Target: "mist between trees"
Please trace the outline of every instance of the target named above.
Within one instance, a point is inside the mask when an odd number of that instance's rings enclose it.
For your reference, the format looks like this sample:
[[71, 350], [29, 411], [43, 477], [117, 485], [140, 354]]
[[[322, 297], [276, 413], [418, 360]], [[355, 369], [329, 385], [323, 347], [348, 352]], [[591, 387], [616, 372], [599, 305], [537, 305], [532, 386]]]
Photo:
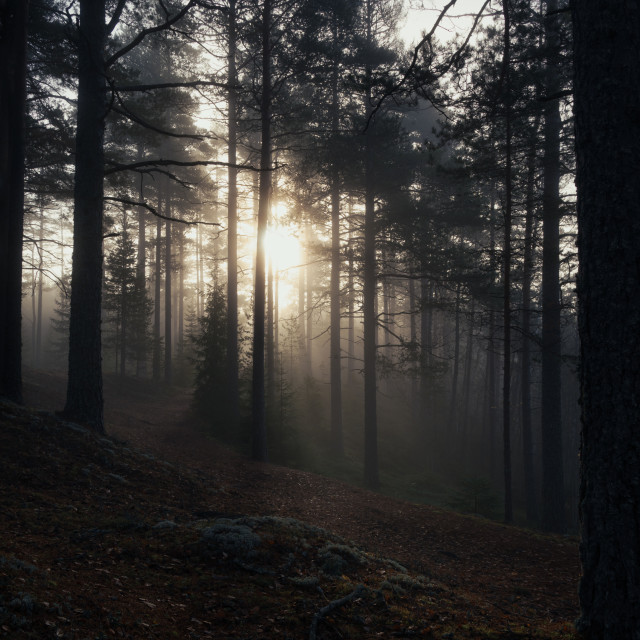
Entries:
[[423, 12], [425, 38], [408, 51], [398, 35], [408, 7], [396, 0], [121, 2], [80, 1], [73, 8], [50, 0], [31, 4], [28, 27], [25, 208], [22, 292], [24, 364], [69, 369], [66, 414], [102, 429], [102, 374], [146, 380], [162, 394], [168, 385], [194, 387], [193, 409], [211, 433], [256, 457], [329, 474], [399, 496], [559, 531], [577, 528], [578, 424], [574, 167], [569, 18], [552, 2], [485, 3], [478, 15], [459, 23], [459, 35], [443, 39], [438, 12]]

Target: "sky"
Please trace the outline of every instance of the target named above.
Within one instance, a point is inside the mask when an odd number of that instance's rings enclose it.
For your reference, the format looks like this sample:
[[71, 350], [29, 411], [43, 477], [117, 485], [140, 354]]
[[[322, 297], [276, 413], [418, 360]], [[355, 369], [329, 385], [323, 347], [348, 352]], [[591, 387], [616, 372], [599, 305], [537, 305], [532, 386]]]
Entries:
[[[409, 8], [405, 24], [401, 31], [401, 36], [407, 46], [417, 44], [423, 33], [429, 31], [448, 0], [408, 0], [407, 5], [421, 6], [424, 8]], [[456, 33], [465, 32], [470, 28], [474, 17], [483, 5], [484, 0], [457, 0], [456, 4], [447, 12], [452, 18], [444, 18], [437, 32], [437, 37], [443, 41], [454, 37]]]

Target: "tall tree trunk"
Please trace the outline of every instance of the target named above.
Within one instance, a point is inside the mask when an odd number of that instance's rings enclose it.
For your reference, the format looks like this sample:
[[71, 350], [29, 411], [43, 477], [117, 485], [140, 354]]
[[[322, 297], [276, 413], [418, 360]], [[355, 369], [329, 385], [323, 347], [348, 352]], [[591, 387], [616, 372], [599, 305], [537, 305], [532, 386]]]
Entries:
[[523, 464], [525, 491], [525, 499], [527, 522], [532, 525], [537, 523], [538, 518], [533, 457], [533, 447], [531, 409], [531, 286], [533, 268], [533, 259], [534, 201], [536, 146], [538, 123], [536, 119], [533, 136], [527, 159], [527, 169], [525, 229], [523, 265], [522, 300], [521, 322], [522, 334], [521, 375], [523, 459]]
[[21, 325], [24, 182], [24, 126], [26, 83], [26, 55], [28, 2], [24, 0], [6, 0], [0, 7], [0, 87], [0, 180], [0, 274], [0, 395], [22, 403], [22, 348]]
[[509, 0], [503, 0], [504, 28], [504, 47], [503, 70], [506, 137], [505, 201], [504, 220], [503, 282], [504, 292], [503, 321], [504, 344], [503, 363], [503, 451], [504, 495], [504, 516], [505, 522], [510, 523], [513, 519], [511, 465], [511, 304], [511, 238], [512, 216], [512, 147], [511, 116], [510, 59], [510, 19]]
[[[377, 290], [375, 209], [374, 143], [372, 133], [376, 122], [371, 121], [365, 133], [365, 209], [364, 234], [363, 295], [364, 345], [364, 438], [365, 442], [364, 473], [365, 487], [376, 491], [379, 487], [378, 439], [377, 410], [377, 375], [376, 371], [377, 329], [376, 306]], [[367, 88], [365, 107], [367, 116], [372, 112], [372, 69], [368, 60], [365, 71]], [[372, 29], [373, 13], [372, 0], [366, 1], [367, 20], [366, 24], [368, 45], [372, 46]]]
[[237, 170], [235, 166], [237, 162], [237, 110], [236, 25], [236, 0], [229, 0], [228, 25], [228, 56], [227, 79], [229, 87], [227, 95], [228, 103], [228, 200], [227, 204], [228, 228], [227, 296], [227, 394], [230, 417], [236, 424], [239, 420], [240, 415], [239, 402], [239, 359], [238, 328], [238, 206]]
[[[172, 284], [172, 223], [166, 219], [165, 244], [165, 333], [164, 372], [164, 380], [167, 384], [171, 384], [172, 380]], [[167, 216], [171, 217], [171, 200], [170, 185], [167, 183], [165, 197], [165, 211]]]
[[178, 232], [179, 246], [179, 279], [178, 302], [178, 315], [177, 340], [178, 348], [182, 351], [184, 347], [184, 284], [185, 278], [184, 255], [185, 236], [183, 229], [180, 228]]
[[[543, 250], [542, 283], [542, 404], [541, 409], [543, 469], [542, 480], [542, 524], [544, 529], [559, 532], [565, 531], [561, 399], [561, 315], [559, 274], [560, 260], [559, 234], [560, 214], [560, 143], [561, 121], [558, 100], [546, 101], [544, 112], [544, 125]], [[555, 95], [560, 89], [558, 67], [560, 63], [558, 15], [548, 15], [545, 19], [545, 29], [547, 50], [546, 71], [546, 90], [548, 95]], [[556, 12], [558, 5], [557, 0], [547, 0], [547, 13]]]
[[640, 288], [640, 126], [637, 97], [640, 91], [640, 5], [636, 2], [611, 2], [583, 0], [572, 3], [574, 38], [574, 109], [576, 124], [579, 272], [578, 276], [579, 328], [581, 343], [581, 390], [582, 428], [580, 504], [581, 510], [581, 556], [583, 573], [579, 590], [582, 612], [577, 628], [588, 640], [640, 639], [640, 484], [638, 472], [640, 468], [640, 306], [637, 299]]
[[39, 254], [37, 275], [38, 279], [38, 297], [37, 306], [36, 329], [35, 352], [35, 362], [37, 367], [41, 366], [42, 360], [42, 327], [43, 293], [43, 280], [44, 262], [43, 258], [44, 230], [44, 211], [40, 208], [38, 253]]
[[305, 228], [305, 236], [307, 248], [306, 256], [306, 352], [306, 357], [307, 375], [313, 377], [313, 264], [311, 248], [311, 242], [312, 234], [310, 221], [307, 221]]
[[354, 382], [356, 365], [355, 364], [355, 282], [354, 273], [355, 265], [353, 244], [354, 240], [353, 234], [354, 230], [353, 213], [353, 202], [351, 197], [349, 197], [348, 207], [349, 225], [348, 258], [348, 273], [347, 275], [348, 303], [348, 380], [351, 386]]
[[262, 70], [260, 182], [258, 212], [256, 260], [255, 269], [254, 316], [252, 391], [252, 455], [255, 460], [267, 461], [267, 444], [265, 398], [265, 250], [265, 246], [271, 190], [271, 157], [272, 151], [271, 128], [271, 48], [270, 41], [271, 19], [271, 0], [264, 0], [262, 22]]
[[463, 441], [463, 449], [466, 448], [467, 442], [466, 433], [469, 423], [469, 409], [471, 390], [471, 385], [473, 358], [473, 336], [475, 317], [475, 298], [471, 297], [471, 306], [467, 331], [467, 337], [462, 391], [463, 407], [462, 418], [460, 426], [460, 430], [465, 438]]
[[451, 395], [449, 417], [449, 430], [457, 432], [459, 425], [458, 419], [459, 415], [456, 404], [457, 400], [457, 386], [459, 370], [460, 334], [460, 308], [461, 286], [458, 282], [456, 289], [456, 296], [454, 314], [455, 319], [454, 322], [455, 327], [454, 334], [454, 355], [452, 379]]
[[[127, 304], [126, 257], [123, 251], [122, 260], [120, 265], [121, 275], [120, 296], [121, 294], [120, 311], [120, 368], [119, 375], [124, 378], [126, 371], [127, 328], [127, 319], [128, 313]], [[123, 247], [127, 246], [127, 215], [125, 210], [123, 213]]]
[[[138, 207], [138, 234], [137, 251], [136, 274], [136, 288], [139, 299], [142, 299], [146, 291], [146, 212], [144, 207]], [[145, 346], [145, 336], [142, 329], [138, 329], [136, 352], [136, 375], [140, 377], [147, 375], [147, 350]], [[140, 174], [139, 197], [140, 202], [145, 202], [144, 181], [144, 175]], [[138, 156], [142, 158], [142, 149], [140, 146]]]
[[[267, 407], [270, 411], [274, 408], [276, 387], [275, 356], [274, 323], [275, 304], [274, 297], [274, 283], [273, 260], [270, 254], [268, 260], [267, 285], [267, 321], [266, 344], [266, 359]], [[268, 220], [268, 229], [272, 224], [272, 220]]]
[[[331, 202], [331, 270], [330, 293], [330, 386], [331, 408], [331, 441], [334, 454], [340, 456], [344, 453], [342, 414], [341, 348], [341, 306], [340, 285], [341, 267], [340, 244], [340, 188], [339, 173], [336, 159], [334, 157], [331, 172], [330, 182]], [[339, 127], [338, 78], [338, 61], [336, 57], [333, 63], [331, 85], [332, 100], [331, 105], [331, 125], [333, 135], [337, 135]], [[338, 45], [337, 23], [334, 16], [333, 27], [333, 43], [335, 49]]]
[[[161, 273], [162, 225], [162, 221], [160, 217], [156, 218], [155, 258], [154, 279], [154, 308], [153, 341], [152, 376], [154, 381], [159, 381], [161, 377]], [[158, 197], [158, 212], [162, 213], [162, 195], [159, 188]]]
[[69, 418], [90, 424], [99, 432], [104, 432], [101, 342], [101, 304], [103, 257], [103, 224], [104, 120], [106, 113], [106, 86], [103, 53], [105, 41], [105, 0], [80, 0], [80, 28], [77, 40], [79, 69], [74, 194], [74, 240], [69, 332], [69, 358], [67, 396], [64, 414]]
[[418, 434], [420, 447], [422, 456], [427, 453], [429, 431], [432, 425], [429, 414], [430, 404], [430, 371], [432, 347], [432, 338], [433, 312], [432, 308], [433, 288], [427, 277], [422, 277], [421, 282], [421, 311], [420, 334], [420, 369], [419, 392], [419, 430]]

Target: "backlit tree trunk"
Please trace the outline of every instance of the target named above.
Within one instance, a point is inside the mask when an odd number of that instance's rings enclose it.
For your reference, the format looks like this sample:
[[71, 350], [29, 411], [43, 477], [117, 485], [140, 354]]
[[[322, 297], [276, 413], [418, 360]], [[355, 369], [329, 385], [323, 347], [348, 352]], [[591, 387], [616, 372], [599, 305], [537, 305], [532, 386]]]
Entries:
[[0, 395], [17, 402], [22, 402], [21, 316], [22, 284], [22, 247], [24, 196], [24, 133], [27, 21], [28, 2], [24, 0], [8, 0], [0, 6], [0, 100], [0, 361]]
[[80, 29], [77, 37], [79, 70], [74, 197], [74, 238], [69, 335], [69, 360], [67, 394], [64, 414], [69, 418], [88, 423], [100, 432], [104, 432], [101, 342], [101, 289], [103, 261], [103, 188], [104, 157], [103, 144], [106, 109], [105, 75], [103, 53], [105, 38], [105, 0], [80, 0]]

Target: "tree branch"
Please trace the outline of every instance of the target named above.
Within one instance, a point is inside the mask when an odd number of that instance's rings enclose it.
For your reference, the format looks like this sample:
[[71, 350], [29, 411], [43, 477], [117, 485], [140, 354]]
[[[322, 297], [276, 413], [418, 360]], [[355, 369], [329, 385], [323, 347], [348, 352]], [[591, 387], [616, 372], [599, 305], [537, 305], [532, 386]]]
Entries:
[[196, 0], [189, 0], [189, 2], [176, 14], [160, 24], [143, 30], [128, 44], [112, 55], [105, 61], [105, 68], [110, 67], [116, 61], [141, 43], [149, 35], [166, 30], [181, 19], [188, 12], [190, 8], [196, 4]]
[[110, 35], [119, 21], [124, 8], [128, 0], [119, 0], [115, 10], [111, 19], [106, 27], [106, 34]]
[[178, 166], [190, 167], [197, 166], [214, 166], [231, 167], [240, 170], [260, 171], [262, 170], [251, 165], [246, 165], [232, 164], [221, 161], [182, 161], [158, 159], [156, 160], [140, 161], [135, 163], [125, 164], [113, 163], [114, 166], [105, 170], [104, 175], [110, 175], [119, 171], [134, 170], [145, 167]]
[[342, 598], [331, 602], [316, 613], [313, 618], [310, 630], [309, 640], [317, 640], [317, 631], [319, 622], [330, 613], [334, 610], [343, 606], [355, 599], [363, 595], [368, 590], [363, 585], [359, 585], [353, 592]]
[[129, 205], [142, 207], [146, 209], [155, 216], [161, 219], [173, 222], [175, 222], [187, 225], [197, 225], [199, 224], [209, 226], [221, 226], [220, 223], [199, 221], [189, 221], [168, 216], [161, 214], [152, 206], [145, 202], [134, 201], [126, 198], [109, 196], [104, 196], [103, 199]]
[[112, 87], [113, 90], [119, 92], [137, 92], [135, 91], [145, 92], [150, 90], [170, 88], [190, 88], [202, 86], [212, 86], [228, 90], [231, 86], [223, 82], [209, 81], [189, 81], [185, 82], [174, 82], [150, 84], [132, 85], [116, 87]]
[[[437, 28], [449, 9], [455, 5], [458, 0], [450, 0], [441, 11], [432, 28], [420, 41], [414, 48], [411, 63], [400, 80], [393, 86], [389, 89], [385, 91], [374, 108], [369, 115], [365, 128], [365, 132], [372, 120], [381, 107], [384, 101], [399, 91], [405, 84], [416, 68], [419, 55], [425, 45], [427, 44], [431, 50], [431, 40]], [[446, 73], [460, 57], [467, 45], [476, 27], [479, 20], [491, 0], [485, 0], [481, 8], [475, 15], [473, 24], [463, 44], [454, 52], [445, 66], [438, 74], [439, 78]]]
[[205, 138], [209, 138], [212, 136], [207, 136], [195, 134], [182, 134], [162, 129], [151, 124], [130, 111], [123, 103], [120, 99], [119, 101], [123, 108], [121, 109], [115, 106], [111, 106], [111, 110], [148, 129], [153, 131], [170, 137], [194, 139], [200, 141], [204, 140]]

